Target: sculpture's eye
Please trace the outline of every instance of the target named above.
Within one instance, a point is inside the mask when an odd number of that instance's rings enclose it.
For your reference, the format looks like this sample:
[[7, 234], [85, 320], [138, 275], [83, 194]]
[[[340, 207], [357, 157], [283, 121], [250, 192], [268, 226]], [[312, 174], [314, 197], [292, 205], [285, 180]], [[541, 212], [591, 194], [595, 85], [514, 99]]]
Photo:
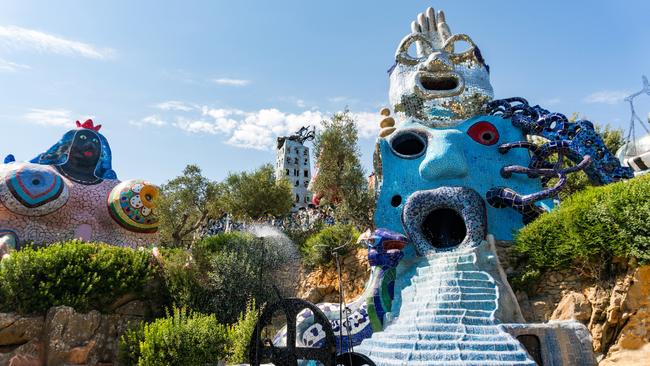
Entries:
[[433, 46], [430, 40], [420, 33], [411, 33], [403, 39], [398, 47], [396, 54], [396, 62], [408, 65], [415, 65], [427, 59], [425, 56], [420, 57], [415, 54], [413, 45], [416, 41], [420, 43], [423, 53], [426, 55], [430, 54], [433, 50]]
[[449, 58], [455, 63], [462, 62], [471, 59], [475, 59], [475, 52], [476, 46], [469, 36], [462, 34], [456, 34], [447, 39], [442, 49], [449, 54]]
[[114, 188], [108, 198], [108, 211], [116, 222], [129, 231], [144, 233], [152, 233], [158, 231], [158, 219], [155, 214], [155, 203], [159, 193], [158, 188], [147, 182], [140, 180], [129, 180], [121, 183]]
[[99, 142], [97, 138], [93, 138], [92, 141], [93, 143], [97, 144]]
[[9, 210], [17, 214], [25, 216], [41, 216], [49, 214], [61, 208], [67, 203], [69, 195], [68, 188], [60, 175], [47, 166], [37, 165], [22, 165], [15, 169], [7, 172], [0, 178], [0, 202]]
[[422, 155], [426, 149], [427, 143], [425, 139], [418, 133], [411, 131], [403, 131], [397, 134], [390, 140], [390, 146], [395, 154], [403, 158], [411, 159], [416, 158]]
[[492, 123], [485, 121], [481, 121], [474, 124], [468, 129], [467, 134], [475, 141], [484, 145], [492, 145], [498, 142], [499, 138], [499, 134], [496, 128]]
[[88, 137], [84, 135], [80, 135], [79, 138], [82, 140], [86, 140], [87, 138]]

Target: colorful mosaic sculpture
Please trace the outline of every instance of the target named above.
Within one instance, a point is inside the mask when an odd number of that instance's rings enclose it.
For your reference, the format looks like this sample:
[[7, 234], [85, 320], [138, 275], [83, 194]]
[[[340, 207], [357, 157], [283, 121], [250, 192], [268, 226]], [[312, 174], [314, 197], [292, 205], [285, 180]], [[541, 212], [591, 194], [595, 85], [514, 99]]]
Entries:
[[95, 126], [92, 120], [88, 120], [83, 123], [76, 122], [77, 128], [67, 132], [62, 139], [45, 152], [30, 161], [32, 163], [55, 166], [62, 175], [75, 182], [83, 184], [97, 184], [106, 179], [114, 180], [118, 178], [111, 166], [112, 156], [108, 142], [104, 136], [99, 133], [101, 125]]
[[[550, 178], [560, 178], [554, 186], [533, 194], [522, 195], [509, 188], [497, 187], [490, 189], [486, 194], [487, 202], [495, 208], [510, 207], [523, 214], [524, 223], [530, 222], [544, 211], [534, 203], [555, 196], [564, 187], [568, 174], [581, 170], [585, 172], [590, 181], [597, 186], [634, 177], [632, 168], [621, 166], [620, 161], [607, 148], [591, 122], [586, 120], [569, 121], [565, 115], [558, 113], [552, 113], [538, 106], [530, 106], [523, 97], [492, 101], [487, 105], [488, 113], [510, 119], [513, 126], [520, 129], [528, 136], [538, 136], [547, 141], [542, 144], [535, 144], [528, 141], [509, 142], [499, 145], [499, 152], [506, 154], [512, 149], [521, 148], [529, 150], [532, 156], [527, 167], [515, 165], [505, 166], [501, 168], [501, 175], [509, 179], [513, 173], [524, 174], [533, 179], [540, 178], [546, 184]], [[565, 157], [576, 165], [568, 168], [561, 168]], [[551, 156], [557, 157], [554, 162], [548, 161]]]
[[39, 245], [78, 238], [89, 241], [98, 241], [123, 246], [137, 247], [156, 243], [158, 222], [155, 213], [154, 202], [159, 190], [154, 185], [142, 180], [118, 181], [111, 167], [111, 152], [107, 139], [99, 133], [100, 126], [89, 120], [83, 123], [77, 122], [77, 128], [66, 133], [61, 140], [46, 152], [29, 162], [15, 162], [14, 156], [8, 156], [4, 164], [0, 164], [0, 251], [5, 252], [9, 249], [19, 249], [22, 244], [32, 242]]
[[[390, 100], [394, 115], [387, 109], [381, 110], [380, 134], [375, 155], [375, 170], [377, 199], [375, 225], [407, 236], [410, 244], [403, 249], [404, 256], [395, 269], [394, 296], [380, 331], [376, 330], [354, 350], [369, 356], [377, 365], [535, 365], [595, 365], [587, 330], [581, 323], [571, 322], [547, 326], [525, 324], [519, 306], [496, 256], [496, 241], [507, 243], [522, 226], [553, 205], [552, 200], [564, 184], [567, 174], [583, 169], [595, 184], [604, 184], [631, 176], [606, 149], [589, 121], [569, 122], [563, 115], [550, 113], [519, 98], [495, 101], [489, 79], [489, 69], [478, 48], [468, 35], [451, 33], [444, 14], [429, 8], [411, 24], [411, 33], [403, 39], [396, 51], [396, 63], [390, 70]], [[539, 342], [539, 347], [527, 347], [515, 337], [531, 336]], [[567, 169], [551, 161], [558, 156], [575, 164]], [[527, 142], [530, 136], [542, 137], [544, 141], [539, 147]], [[561, 178], [554, 187], [543, 187], [551, 177]], [[408, 53], [414, 42], [416, 46], [413, 54]]]
[[[342, 352], [347, 352], [350, 346], [355, 347], [375, 332], [383, 330], [384, 318], [385, 314], [391, 310], [394, 293], [395, 269], [403, 256], [402, 250], [406, 244], [406, 238], [402, 235], [378, 228], [373, 234], [363, 234], [360, 240], [368, 246], [368, 258], [371, 269], [371, 273], [365, 289], [361, 296], [349, 304], [342, 311], [345, 316], [345, 321], [341, 325], [339, 309], [339, 304], [329, 303], [318, 304], [317, 306], [325, 315], [329, 319], [336, 338], [337, 351]], [[297, 328], [297, 346], [319, 348], [323, 346], [326, 335], [320, 324], [314, 324], [312, 312], [304, 311], [298, 315], [296, 324]], [[274, 338], [273, 343], [278, 346], [286, 346], [287, 331], [285, 326]]]

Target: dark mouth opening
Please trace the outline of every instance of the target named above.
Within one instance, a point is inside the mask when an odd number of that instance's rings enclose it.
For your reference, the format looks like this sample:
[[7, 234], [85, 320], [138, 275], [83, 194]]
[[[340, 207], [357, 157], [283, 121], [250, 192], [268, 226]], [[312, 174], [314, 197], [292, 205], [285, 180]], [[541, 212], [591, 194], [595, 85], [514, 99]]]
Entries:
[[461, 244], [467, 234], [467, 229], [464, 221], [460, 214], [453, 209], [445, 208], [440, 208], [429, 213], [424, 220], [421, 227], [421, 231], [425, 238], [433, 247], [442, 249], [455, 247]]
[[422, 75], [420, 78], [420, 82], [422, 86], [425, 90], [432, 91], [446, 91], [453, 90], [457, 88], [459, 84], [457, 79], [453, 77], [439, 77]]

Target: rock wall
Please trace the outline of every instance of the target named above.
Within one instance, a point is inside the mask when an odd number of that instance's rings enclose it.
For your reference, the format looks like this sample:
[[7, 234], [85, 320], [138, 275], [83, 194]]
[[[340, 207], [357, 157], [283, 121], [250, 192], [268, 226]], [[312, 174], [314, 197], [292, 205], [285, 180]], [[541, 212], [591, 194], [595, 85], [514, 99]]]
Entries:
[[[592, 335], [592, 346], [599, 359], [599, 365], [638, 365], [647, 363], [650, 358], [650, 265], [638, 266], [633, 263], [617, 263], [619, 269], [628, 267], [622, 274], [610, 280], [597, 280], [574, 270], [553, 271], [544, 274], [533, 291], [529, 291], [530, 295], [522, 291], [516, 293], [523, 313], [528, 322], [538, 322], [576, 320], [586, 325]], [[502, 246], [498, 252], [507, 274], [511, 274], [515, 271], [513, 253]]]
[[120, 306], [111, 314], [102, 314], [97, 311], [91, 311], [85, 314], [76, 312], [72, 307], [62, 306], [50, 308], [45, 316], [24, 317], [14, 313], [0, 313], [0, 365], [17, 366], [53, 366], [68, 365], [111, 366], [117, 363], [118, 339], [128, 327], [143, 321], [147, 307], [142, 301], [136, 300]]
[[[331, 302], [338, 303], [339, 299], [338, 275], [337, 270], [335, 265], [327, 267], [319, 267], [311, 271], [302, 273], [299, 284], [298, 297], [305, 299], [313, 303]], [[342, 267], [341, 269], [344, 287], [344, 297], [347, 303], [354, 300], [362, 293], [369, 276], [370, 270], [368, 263], [366, 248], [359, 248], [341, 259]]]

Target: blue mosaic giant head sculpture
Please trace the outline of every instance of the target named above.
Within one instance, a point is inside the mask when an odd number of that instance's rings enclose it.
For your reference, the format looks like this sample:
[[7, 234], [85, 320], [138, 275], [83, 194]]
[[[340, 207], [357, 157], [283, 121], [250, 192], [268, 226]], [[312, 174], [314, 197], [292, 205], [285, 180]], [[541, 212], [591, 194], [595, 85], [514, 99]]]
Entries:
[[[494, 100], [489, 78], [489, 69], [481, 53], [469, 36], [462, 34], [452, 34], [442, 12], [436, 13], [430, 8], [411, 24], [411, 33], [402, 40], [396, 51], [394, 66], [389, 70], [390, 80], [389, 98], [395, 118], [385, 109], [375, 155], [375, 171], [377, 179], [377, 196], [376, 225], [407, 234], [420, 254], [458, 247], [479, 245], [490, 232], [498, 240], [511, 240], [516, 231], [553, 205], [552, 200], [565, 184], [567, 174], [583, 169], [594, 184], [603, 184], [633, 176], [607, 149], [589, 121], [570, 122], [564, 115], [550, 112], [538, 106], [531, 107], [524, 98]], [[565, 158], [574, 164], [568, 168], [554, 162]], [[539, 143], [531, 143], [531, 136], [538, 136]], [[556, 185], [548, 184], [551, 178], [558, 178]], [[458, 43], [464, 43], [465, 49], [459, 52]]]
[[[487, 232], [493, 233], [498, 240], [510, 240], [514, 231], [522, 227], [522, 217], [517, 211], [492, 207], [484, 202], [486, 195], [492, 188], [506, 186], [518, 192], [534, 193], [542, 190], [540, 181], [523, 175], [515, 175], [505, 179], [501, 174], [501, 168], [510, 165], [528, 165], [530, 158], [525, 150], [513, 150], [505, 154], [499, 152], [499, 144], [524, 140], [522, 130], [513, 127], [511, 122], [498, 116], [478, 115], [448, 127], [429, 127], [413, 118], [403, 122], [391, 135], [378, 139], [378, 162], [381, 166], [382, 176], [377, 202], [376, 223], [391, 230], [402, 232], [403, 222], [405, 230], [414, 229], [407, 234], [413, 239], [420, 236], [440, 248], [455, 246], [476, 235], [471, 242], [481, 243]], [[418, 226], [424, 228], [419, 233]]]

